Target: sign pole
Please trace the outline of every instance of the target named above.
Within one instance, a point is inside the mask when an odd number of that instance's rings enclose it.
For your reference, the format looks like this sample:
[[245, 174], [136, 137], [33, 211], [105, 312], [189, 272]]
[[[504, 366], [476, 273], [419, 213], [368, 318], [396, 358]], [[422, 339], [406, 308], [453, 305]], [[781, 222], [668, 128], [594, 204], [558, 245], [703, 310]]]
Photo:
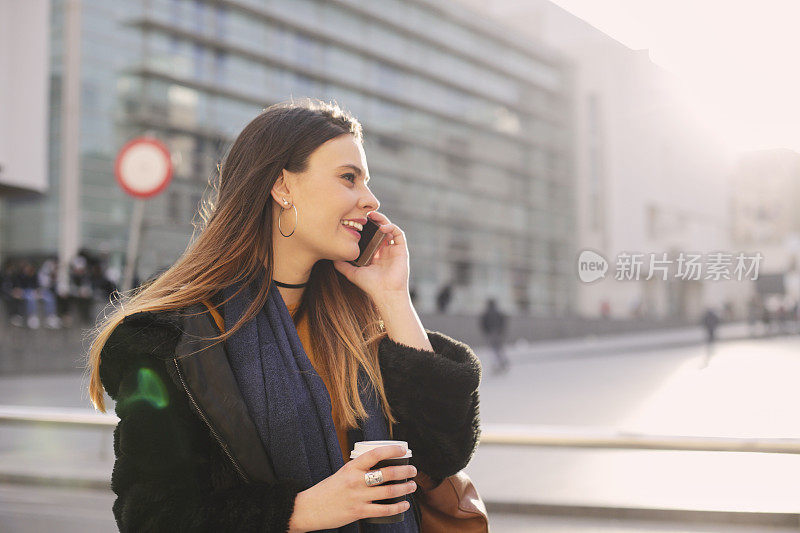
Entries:
[[138, 257], [139, 243], [141, 234], [141, 230], [145, 205], [145, 200], [141, 199], [135, 199], [133, 210], [126, 255], [126, 263], [123, 276], [122, 287], [123, 292], [130, 290], [132, 287], [133, 276]]

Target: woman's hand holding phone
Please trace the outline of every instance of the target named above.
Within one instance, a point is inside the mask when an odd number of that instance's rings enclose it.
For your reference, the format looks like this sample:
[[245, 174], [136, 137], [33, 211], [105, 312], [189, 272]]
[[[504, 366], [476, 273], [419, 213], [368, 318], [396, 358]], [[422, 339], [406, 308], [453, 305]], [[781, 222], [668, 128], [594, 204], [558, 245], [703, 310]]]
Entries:
[[[333, 266], [349, 280], [368, 294], [374, 301], [378, 301], [390, 295], [408, 293], [409, 271], [409, 254], [404, 233], [397, 225], [391, 223], [386, 216], [377, 211], [368, 213], [368, 219], [380, 225], [378, 230], [386, 235], [381, 244], [375, 252], [371, 260], [366, 266], [358, 267], [347, 261], [333, 261]], [[394, 244], [389, 244], [389, 240], [394, 240]]]

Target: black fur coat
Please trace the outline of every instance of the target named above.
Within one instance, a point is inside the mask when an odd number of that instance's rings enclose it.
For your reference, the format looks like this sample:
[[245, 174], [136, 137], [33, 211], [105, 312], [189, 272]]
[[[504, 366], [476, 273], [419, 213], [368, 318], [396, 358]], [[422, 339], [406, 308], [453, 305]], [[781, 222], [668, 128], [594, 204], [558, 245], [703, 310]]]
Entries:
[[[169, 366], [174, 362], [176, 345], [182, 333], [180, 320], [174, 312], [132, 314], [113, 330], [101, 354], [100, 377], [107, 392], [116, 402], [115, 409], [120, 421], [114, 432], [115, 462], [110, 486], [117, 496], [112, 509], [121, 532], [167, 531], [194, 531], [287, 532], [296, 494], [306, 488], [291, 481], [245, 481], [238, 475], [230, 456], [235, 447], [222, 447], [202, 419], [191, 395], [177, 384]], [[478, 387], [481, 377], [481, 364], [469, 346], [440, 333], [426, 330], [435, 353], [396, 343], [387, 336], [379, 344], [379, 358], [387, 398], [397, 420], [393, 438], [407, 441], [413, 453], [411, 463], [437, 483], [468, 465], [480, 436]]]

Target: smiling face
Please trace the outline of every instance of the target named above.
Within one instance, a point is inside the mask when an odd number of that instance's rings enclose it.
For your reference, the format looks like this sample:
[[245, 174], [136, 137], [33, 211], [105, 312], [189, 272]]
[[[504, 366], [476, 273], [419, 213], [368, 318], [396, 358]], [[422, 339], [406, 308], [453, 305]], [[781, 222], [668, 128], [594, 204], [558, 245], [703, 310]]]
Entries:
[[[380, 203], [367, 185], [369, 174], [365, 153], [362, 145], [349, 133], [333, 138], [319, 146], [309, 157], [307, 171], [300, 173], [293, 173], [283, 169], [283, 177], [276, 181], [271, 194], [278, 205], [285, 208], [293, 203], [297, 209], [298, 221], [292, 237], [284, 238], [278, 230], [277, 217], [282, 211], [276, 208], [273, 242], [293, 254], [315, 262], [319, 259], [354, 260], [359, 256], [358, 235], [340, 222], [344, 219], [366, 219], [369, 212], [378, 210]], [[284, 209], [280, 219], [282, 234], [289, 234], [295, 226], [295, 213], [293, 208]], [[284, 197], [290, 204], [283, 204]]]

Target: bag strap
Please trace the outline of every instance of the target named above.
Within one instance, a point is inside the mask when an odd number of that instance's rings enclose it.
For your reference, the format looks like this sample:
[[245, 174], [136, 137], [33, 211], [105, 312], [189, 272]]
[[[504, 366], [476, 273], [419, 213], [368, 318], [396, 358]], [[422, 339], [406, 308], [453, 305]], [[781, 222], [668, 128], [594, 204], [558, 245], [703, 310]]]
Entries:
[[202, 302], [209, 310], [217, 326], [221, 332], [225, 332], [224, 326], [224, 322], [223, 318], [217, 310], [213, 307], [209, 301], [204, 299]]

